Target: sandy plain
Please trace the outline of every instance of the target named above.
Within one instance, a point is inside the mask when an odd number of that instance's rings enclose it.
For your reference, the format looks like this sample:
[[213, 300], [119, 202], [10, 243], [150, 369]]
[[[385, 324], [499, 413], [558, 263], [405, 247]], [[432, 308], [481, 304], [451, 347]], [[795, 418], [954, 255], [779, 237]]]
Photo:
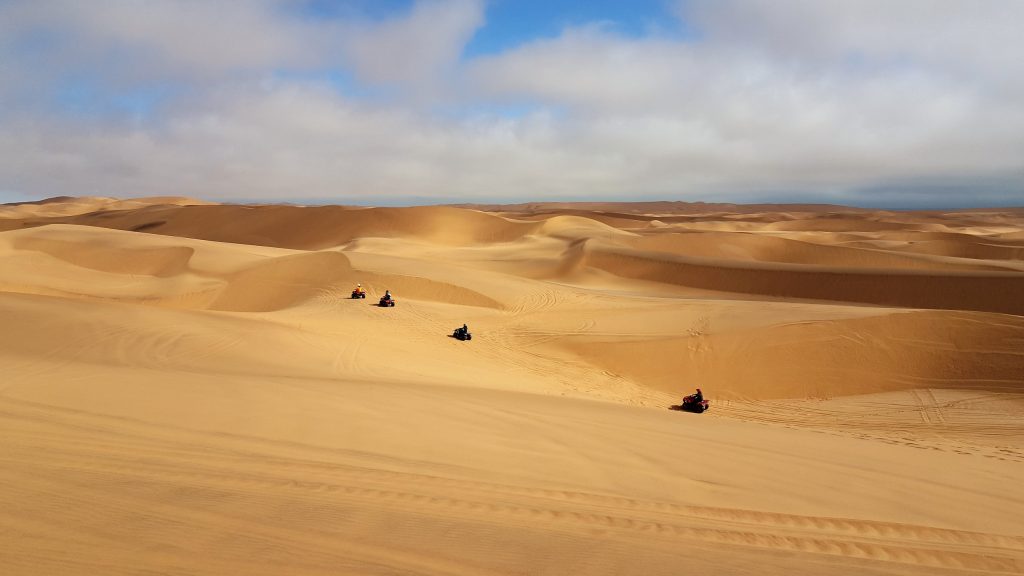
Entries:
[[[0, 207], [0, 561], [3, 574], [250, 574], [496, 575], [637, 574], [1020, 574], [1024, 568], [1024, 210], [889, 212], [818, 206], [654, 203], [386, 208], [215, 205], [186, 199], [61, 198]], [[702, 415], [667, 410], [699, 385], [712, 403]], [[475, 335], [470, 343], [448, 337], [464, 321]], [[394, 309], [372, 306], [387, 288], [398, 298]], [[348, 298], [357, 281], [369, 290], [366, 301]]]

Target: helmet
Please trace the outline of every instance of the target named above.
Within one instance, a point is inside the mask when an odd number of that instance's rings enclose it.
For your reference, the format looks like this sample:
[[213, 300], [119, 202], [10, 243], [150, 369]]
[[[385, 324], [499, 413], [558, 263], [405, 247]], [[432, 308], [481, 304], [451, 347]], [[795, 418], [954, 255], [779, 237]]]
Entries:
[[361, 287], [361, 283], [357, 283], [357, 287]]

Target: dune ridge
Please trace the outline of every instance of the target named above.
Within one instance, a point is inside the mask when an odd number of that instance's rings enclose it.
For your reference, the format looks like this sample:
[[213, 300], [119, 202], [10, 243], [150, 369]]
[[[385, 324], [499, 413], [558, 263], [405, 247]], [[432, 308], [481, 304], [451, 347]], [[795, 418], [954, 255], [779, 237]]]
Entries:
[[368, 287], [385, 286], [420, 299], [458, 302], [469, 306], [503, 307], [499, 302], [471, 290], [452, 284], [409, 275], [383, 274], [354, 269], [345, 254], [335, 251], [298, 252], [272, 249], [256, 254], [225, 253], [209, 243], [177, 240], [159, 241], [137, 239], [129, 233], [75, 227], [67, 225], [50, 225], [43, 228], [19, 231], [8, 235], [10, 242], [5, 252], [0, 238], [0, 261], [6, 264], [0, 275], [0, 285], [13, 292], [99, 299], [184, 308], [247, 312], [265, 312], [298, 306], [319, 298], [342, 299], [356, 282], [364, 282]]
[[767, 264], [752, 262], [740, 265], [718, 260], [636, 251], [626, 252], [612, 248], [586, 249], [583, 264], [632, 278], [680, 284], [705, 289], [779, 297], [855, 302], [902, 307], [974, 310], [1024, 314], [1024, 301], [1018, 297], [1024, 292], [1024, 274], [1006, 271], [945, 271], [939, 274], [915, 270], [895, 270], [875, 271], [834, 266], [800, 266], [784, 263]]
[[984, 313], [933, 311], [919, 311], [854, 318], [802, 322], [730, 331], [720, 334], [697, 330], [682, 336], [609, 341], [599, 335], [568, 340], [570, 347], [599, 366], [640, 380], [667, 391], [677, 390], [680, 381], [699, 381], [726, 397], [751, 399], [811, 398], [818, 399], [916, 389], [953, 389], [1016, 393], [1024, 392], [1020, 369], [1024, 358], [1024, 320], [1020, 316]]
[[181, 206], [158, 206], [145, 210], [126, 210], [81, 214], [69, 216], [0, 221], [0, 225], [24, 227], [56, 223], [94, 226], [216, 241], [310, 250], [331, 248], [362, 237], [387, 236], [410, 236], [441, 243], [458, 244], [516, 240], [539, 226], [529, 222], [514, 222], [498, 216], [475, 211], [442, 207], [387, 208], [355, 208], [336, 206], [303, 207], [282, 205], [244, 206], [237, 205]]

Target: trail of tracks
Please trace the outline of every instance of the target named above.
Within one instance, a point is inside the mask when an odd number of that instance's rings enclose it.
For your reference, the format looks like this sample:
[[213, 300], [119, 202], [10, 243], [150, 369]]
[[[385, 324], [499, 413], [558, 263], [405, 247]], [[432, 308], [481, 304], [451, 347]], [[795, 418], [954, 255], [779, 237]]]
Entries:
[[819, 430], [829, 434], [849, 436], [916, 448], [940, 451], [950, 451], [964, 455], [1019, 462], [1024, 462], [1024, 430], [1009, 414], [1016, 414], [1022, 399], [1016, 394], [954, 390], [913, 389], [902, 392], [861, 398], [823, 401], [807, 400], [752, 401], [734, 400], [715, 400], [714, 414], [747, 421], [762, 422], [798, 428]]
[[[174, 542], [194, 538], [194, 530], [233, 535], [248, 546], [273, 543], [290, 554], [333, 554], [362, 562], [383, 563], [396, 570], [415, 566], [418, 574], [497, 574], [428, 555], [390, 556], [372, 546], [352, 545], [358, 533], [379, 530], [360, 510], [427, 517], [443, 525], [486, 524], [517, 532], [540, 526], [553, 537], [611, 535], [643, 549], [674, 549], [713, 544], [942, 568], [1024, 574], [1024, 536], [980, 533], [870, 520], [808, 516], [737, 509], [694, 506], [563, 488], [545, 488], [383, 468], [357, 463], [346, 455], [304, 446], [304, 457], [285, 457], [268, 450], [268, 441], [250, 437], [221, 437], [176, 430], [27, 402], [0, 400], [0, 424], [5, 440], [0, 476], [33, 497], [4, 502], [7, 521], [27, 522], [21, 529], [29, 532], [33, 523], [49, 529], [59, 522], [81, 527], [75, 537], [81, 545], [119, 548], [125, 528], [117, 522], [146, 510], [146, 522], [155, 533]], [[301, 530], [292, 523], [267, 522], [268, 517], [306, 514]], [[89, 517], [98, 505], [103, 511], [104, 523]], [[145, 529], [134, 519], [130, 530]]]

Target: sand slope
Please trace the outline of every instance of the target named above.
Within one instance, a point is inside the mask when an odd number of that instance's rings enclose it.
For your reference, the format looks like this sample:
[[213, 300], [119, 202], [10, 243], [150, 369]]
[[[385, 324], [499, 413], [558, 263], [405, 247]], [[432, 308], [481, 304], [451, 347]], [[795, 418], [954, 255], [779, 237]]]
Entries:
[[[1020, 212], [896, 213], [782, 206], [715, 212], [670, 205], [504, 207], [500, 214], [449, 207], [398, 209], [209, 206], [183, 200], [59, 199], [0, 210], [0, 434], [0, 553], [6, 574], [646, 574], [1011, 574], [1024, 572], [1024, 426], [1024, 280]], [[698, 384], [712, 400], [712, 411], [699, 416], [666, 409]], [[464, 321], [475, 334], [467, 344], [448, 337]], [[386, 288], [400, 303], [386, 310], [372, 305]], [[369, 289], [366, 301], [347, 298], [356, 281]]]

